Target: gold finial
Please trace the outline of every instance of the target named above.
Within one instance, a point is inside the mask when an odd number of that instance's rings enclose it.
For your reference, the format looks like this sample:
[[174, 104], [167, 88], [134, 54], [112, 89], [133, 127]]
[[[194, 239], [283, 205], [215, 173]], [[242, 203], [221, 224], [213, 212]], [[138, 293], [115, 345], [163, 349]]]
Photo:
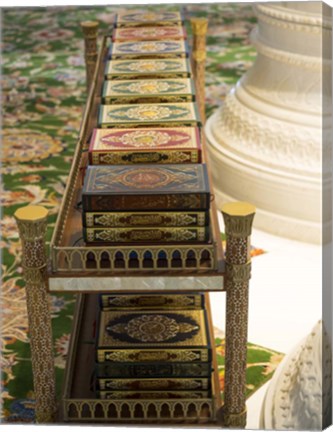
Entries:
[[246, 202], [231, 202], [233, 203], [228, 203], [222, 206], [222, 214], [224, 219], [225, 225], [225, 231], [226, 235], [231, 235], [235, 237], [247, 237], [251, 235], [253, 221], [256, 209], [254, 205]]
[[85, 38], [95, 38], [96, 36], [99, 24], [99, 22], [97, 21], [84, 21], [80, 23], [82, 30], [84, 34]]
[[208, 21], [207, 18], [199, 17], [195, 18], [191, 18], [191, 21], [190, 19], [193, 34], [197, 36], [202, 36], [206, 34], [207, 32], [208, 25]]
[[17, 220], [28, 222], [38, 222], [38, 221], [46, 218], [48, 214], [48, 210], [45, 208], [41, 206], [33, 205], [27, 205], [29, 206], [22, 207], [17, 210], [16, 211], [14, 215]]

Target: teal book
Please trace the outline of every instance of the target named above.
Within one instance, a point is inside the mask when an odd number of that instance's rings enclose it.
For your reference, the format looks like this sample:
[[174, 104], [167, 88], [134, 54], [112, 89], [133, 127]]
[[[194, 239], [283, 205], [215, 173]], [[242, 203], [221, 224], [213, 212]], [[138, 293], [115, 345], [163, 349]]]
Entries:
[[130, 104], [99, 105], [98, 126], [102, 128], [130, 128], [149, 127], [153, 126], [160, 127], [174, 127], [201, 126], [202, 124], [196, 102], [188, 102], [178, 103], [174, 103], [160, 103]]
[[186, 40], [156, 40], [152, 41], [124, 42], [115, 42], [111, 43], [108, 54], [108, 58], [113, 60], [122, 59], [150, 59], [161, 58], [165, 59], [182, 58], [187, 58], [189, 55], [189, 48]]

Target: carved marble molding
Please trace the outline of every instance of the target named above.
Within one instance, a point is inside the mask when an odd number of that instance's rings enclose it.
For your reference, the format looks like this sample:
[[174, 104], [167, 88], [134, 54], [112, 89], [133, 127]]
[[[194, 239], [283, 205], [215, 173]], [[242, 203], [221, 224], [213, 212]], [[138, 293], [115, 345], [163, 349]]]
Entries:
[[329, 341], [323, 330], [322, 323], [320, 320], [308, 336], [299, 343], [284, 359], [276, 371], [269, 385], [262, 408], [260, 429], [289, 430], [322, 430], [323, 422], [329, 408], [329, 397], [331, 381], [332, 355]]
[[322, 151], [319, 141], [321, 137], [321, 127], [313, 128], [298, 124], [287, 124], [283, 121], [272, 116], [265, 117], [256, 110], [250, 108], [242, 103], [233, 90], [226, 98], [223, 105], [214, 118], [214, 126], [212, 130], [215, 139], [212, 145], [217, 148], [223, 147], [223, 152], [229, 151], [238, 156], [254, 163], [259, 163], [276, 170], [296, 174], [316, 177], [320, 174]]
[[[271, 24], [282, 26], [285, 28], [294, 29], [298, 31], [311, 32], [317, 33], [321, 31], [321, 27], [330, 29], [331, 25], [329, 20], [323, 18], [322, 14], [313, 15], [299, 9], [297, 11], [297, 15], [295, 12], [296, 9], [287, 9], [283, 4], [279, 5], [278, 3], [269, 3], [265, 4], [261, 3], [254, 6], [260, 19], [265, 20]], [[318, 7], [320, 4], [318, 1]]]
[[330, 70], [331, 63], [328, 59], [324, 60], [319, 57], [312, 56], [308, 56], [294, 53], [292, 57], [288, 52], [271, 47], [267, 45], [260, 41], [259, 36], [258, 29], [255, 28], [251, 35], [251, 41], [259, 53], [260, 53], [275, 60], [280, 62], [284, 62], [298, 67], [305, 68], [317, 71]]
[[331, 157], [330, 137], [331, 133], [331, 104], [327, 103], [332, 91], [328, 78], [331, 72], [331, 60], [322, 58], [321, 43], [331, 30], [330, 24], [323, 20], [320, 2], [302, 2], [301, 6], [285, 6], [281, 3], [269, 3], [256, 5], [258, 16], [258, 25], [253, 34], [253, 41], [259, 53], [253, 65], [230, 92], [219, 109], [207, 120], [205, 131], [207, 141], [208, 157], [212, 171], [216, 201], [219, 207], [229, 200], [250, 201], [258, 208], [254, 226], [277, 235], [314, 243], [321, 243], [322, 226], [327, 222], [321, 213], [321, 198], [323, 186], [322, 173], [330, 177], [329, 168]]

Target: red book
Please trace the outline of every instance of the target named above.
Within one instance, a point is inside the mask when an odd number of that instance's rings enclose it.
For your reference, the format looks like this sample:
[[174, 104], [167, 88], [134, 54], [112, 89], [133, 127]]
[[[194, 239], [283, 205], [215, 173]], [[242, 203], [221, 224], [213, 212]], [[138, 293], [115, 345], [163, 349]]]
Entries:
[[199, 130], [197, 127], [176, 127], [174, 128], [144, 128], [122, 129], [94, 129], [90, 143], [89, 150], [89, 161], [91, 165], [127, 165], [148, 163], [171, 164], [201, 163], [201, 150]]

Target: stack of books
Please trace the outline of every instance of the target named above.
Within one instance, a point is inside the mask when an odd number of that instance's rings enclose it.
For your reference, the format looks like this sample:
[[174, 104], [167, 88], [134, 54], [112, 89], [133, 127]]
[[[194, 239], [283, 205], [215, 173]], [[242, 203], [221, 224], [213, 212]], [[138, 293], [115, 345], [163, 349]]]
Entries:
[[[84, 233], [87, 243], [98, 242], [125, 243], [129, 242], [162, 243], [207, 242], [209, 238], [209, 227], [204, 225], [208, 218], [207, 212], [210, 204], [210, 198], [206, 168], [205, 164], [181, 164], [155, 165], [143, 164], [145, 165], [117, 166], [91, 166], [87, 169], [83, 192], [82, 201], [84, 212], [84, 223], [93, 227], [84, 227]], [[112, 220], [115, 225], [109, 224]]]
[[89, 145], [89, 164], [86, 170], [82, 195], [83, 217], [83, 235], [86, 243], [99, 245], [144, 244], [180, 244], [209, 243], [211, 239], [209, 210], [211, 198], [206, 165], [202, 161], [200, 118], [198, 111], [185, 31], [180, 13], [176, 12], [149, 13], [121, 13], [117, 17], [105, 69], [105, 79], [102, 92], [102, 102], [99, 108], [98, 125], [94, 130]]
[[204, 298], [203, 294], [181, 293], [176, 295], [166, 294], [129, 294], [124, 295], [100, 294], [99, 333], [97, 339], [97, 353], [95, 389], [96, 397], [106, 399], [203, 399], [211, 397], [211, 376], [212, 372], [211, 345], [207, 328]]

